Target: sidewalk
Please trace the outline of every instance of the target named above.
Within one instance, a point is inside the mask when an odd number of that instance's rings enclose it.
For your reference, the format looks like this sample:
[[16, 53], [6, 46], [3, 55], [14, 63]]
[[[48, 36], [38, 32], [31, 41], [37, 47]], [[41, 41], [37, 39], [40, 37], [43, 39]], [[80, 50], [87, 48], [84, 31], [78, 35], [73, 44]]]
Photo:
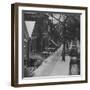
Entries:
[[69, 73], [69, 64], [70, 60], [69, 56], [64, 57], [66, 58], [66, 59], [65, 63], [63, 60], [62, 62], [62, 55], [61, 57], [63, 46], [62, 44], [61, 46], [54, 54], [50, 56], [45, 60], [44, 61], [39, 68], [34, 71], [34, 75], [35, 77], [38, 76], [50, 76], [63, 75], [68, 75]]

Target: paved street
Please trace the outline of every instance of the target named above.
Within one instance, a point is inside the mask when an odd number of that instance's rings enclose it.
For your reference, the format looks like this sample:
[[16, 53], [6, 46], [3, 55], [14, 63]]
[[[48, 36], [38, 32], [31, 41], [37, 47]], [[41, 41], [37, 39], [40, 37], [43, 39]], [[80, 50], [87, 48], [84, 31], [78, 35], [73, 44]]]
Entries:
[[65, 56], [66, 60], [65, 62], [63, 61], [62, 60], [61, 54], [62, 54], [63, 45], [61, 45], [61, 47], [54, 53], [52, 53], [54, 54], [50, 56], [45, 60], [44, 60], [40, 67], [34, 71], [34, 76], [51, 76], [64, 75], [68, 75], [69, 73], [69, 64], [70, 60], [69, 56]]

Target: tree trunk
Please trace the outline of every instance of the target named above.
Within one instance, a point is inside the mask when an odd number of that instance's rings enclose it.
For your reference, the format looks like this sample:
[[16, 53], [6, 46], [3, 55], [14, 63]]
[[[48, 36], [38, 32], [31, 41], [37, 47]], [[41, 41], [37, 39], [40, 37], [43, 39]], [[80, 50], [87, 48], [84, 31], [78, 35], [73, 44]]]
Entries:
[[62, 61], [65, 61], [65, 40], [63, 43], [63, 52], [62, 57]]

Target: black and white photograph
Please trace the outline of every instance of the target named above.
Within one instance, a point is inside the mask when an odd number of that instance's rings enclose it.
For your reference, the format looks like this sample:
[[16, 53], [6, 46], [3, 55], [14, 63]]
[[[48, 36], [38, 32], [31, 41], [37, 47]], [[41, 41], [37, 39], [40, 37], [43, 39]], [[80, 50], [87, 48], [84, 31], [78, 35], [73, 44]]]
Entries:
[[50, 5], [32, 4], [17, 3], [13, 5], [12, 6], [12, 83], [15, 87], [16, 86], [43, 85], [65, 84], [72, 83], [82, 83], [87, 82], [87, 9], [86, 7], [66, 6]]
[[80, 75], [80, 15], [82, 14], [73, 13], [69, 13], [59, 12], [61, 13], [47, 12], [25, 11], [24, 10], [22, 14], [23, 22], [22, 20], [23, 27], [22, 25], [23, 33], [23, 48], [24, 64], [23, 68], [24, 72], [23, 71], [24, 77], [34, 77], [51, 76], [55, 76], [76, 75]]

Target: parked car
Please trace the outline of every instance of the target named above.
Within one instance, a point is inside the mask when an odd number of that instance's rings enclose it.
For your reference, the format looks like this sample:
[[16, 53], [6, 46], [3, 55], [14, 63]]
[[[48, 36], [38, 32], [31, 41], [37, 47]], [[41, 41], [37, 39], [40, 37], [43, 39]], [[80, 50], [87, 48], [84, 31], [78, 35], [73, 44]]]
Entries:
[[80, 53], [78, 53], [77, 48], [73, 47], [75, 48], [72, 48], [69, 55], [70, 55], [71, 59], [70, 58], [70, 63], [69, 74], [72, 75], [80, 75]]

